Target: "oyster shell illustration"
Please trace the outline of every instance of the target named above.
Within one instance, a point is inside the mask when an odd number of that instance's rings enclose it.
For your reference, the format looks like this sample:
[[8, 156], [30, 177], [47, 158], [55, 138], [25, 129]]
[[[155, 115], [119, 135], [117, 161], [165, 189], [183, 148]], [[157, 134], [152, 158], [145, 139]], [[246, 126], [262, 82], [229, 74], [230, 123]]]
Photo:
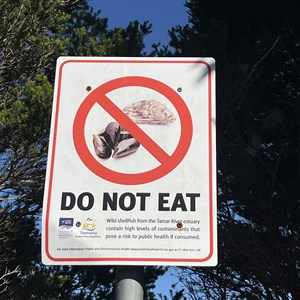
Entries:
[[167, 125], [174, 122], [176, 119], [175, 115], [169, 110], [167, 106], [155, 100], [144, 100], [137, 102], [133, 103], [123, 109], [123, 112], [130, 117], [131, 120], [138, 124], [146, 124], [163, 125]]

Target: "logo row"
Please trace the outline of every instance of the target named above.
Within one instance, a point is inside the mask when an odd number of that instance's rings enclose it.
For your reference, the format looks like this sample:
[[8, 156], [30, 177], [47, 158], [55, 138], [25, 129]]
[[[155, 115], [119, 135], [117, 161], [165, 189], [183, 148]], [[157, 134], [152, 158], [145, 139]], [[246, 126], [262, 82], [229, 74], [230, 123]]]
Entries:
[[[83, 221], [76, 221], [75, 224], [76, 227], [79, 228], [84, 231], [88, 231], [91, 232], [96, 230], [96, 223], [94, 219], [88, 218]], [[62, 230], [69, 230], [74, 227], [74, 218], [59, 218], [59, 229]]]

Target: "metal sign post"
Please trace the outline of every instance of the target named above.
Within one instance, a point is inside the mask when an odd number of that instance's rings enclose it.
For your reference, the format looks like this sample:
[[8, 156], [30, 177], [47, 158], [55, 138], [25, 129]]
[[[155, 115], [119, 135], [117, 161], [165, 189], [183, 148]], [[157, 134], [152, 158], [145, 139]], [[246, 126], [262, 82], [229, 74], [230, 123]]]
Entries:
[[115, 292], [115, 300], [144, 300], [144, 288], [143, 290], [144, 282], [144, 266], [116, 266], [116, 272], [115, 279], [116, 277]]

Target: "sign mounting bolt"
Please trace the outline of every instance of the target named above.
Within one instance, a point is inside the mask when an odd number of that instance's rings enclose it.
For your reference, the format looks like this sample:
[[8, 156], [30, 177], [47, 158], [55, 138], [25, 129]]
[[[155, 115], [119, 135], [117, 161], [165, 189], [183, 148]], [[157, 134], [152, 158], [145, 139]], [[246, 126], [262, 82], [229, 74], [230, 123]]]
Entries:
[[178, 221], [176, 225], [177, 227], [177, 228], [181, 229], [183, 227], [183, 223], [180, 221]]

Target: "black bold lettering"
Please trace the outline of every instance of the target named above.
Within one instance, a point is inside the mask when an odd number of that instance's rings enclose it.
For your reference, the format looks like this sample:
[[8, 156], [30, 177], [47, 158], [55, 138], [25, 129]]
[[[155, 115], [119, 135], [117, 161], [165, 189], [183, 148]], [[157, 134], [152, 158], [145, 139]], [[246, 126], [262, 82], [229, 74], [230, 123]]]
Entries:
[[[83, 192], [85, 193], [82, 193], [78, 196], [77, 205], [79, 209], [84, 210], [89, 210], [93, 207], [94, 203], [94, 197], [91, 193], [87, 192]], [[85, 196], [88, 201], [86, 206], [83, 205], [84, 199]]]
[[165, 197], [169, 197], [170, 194], [168, 193], [159, 193], [159, 201], [158, 210], [161, 211], [168, 211], [171, 209], [168, 207], [166, 207], [163, 205], [168, 203], [168, 199], [165, 199]]
[[199, 197], [200, 197], [200, 193], [187, 193], [186, 196], [189, 197], [190, 197], [190, 209], [191, 211], [195, 211], [196, 209], [196, 198]]
[[118, 197], [117, 193], [113, 193], [113, 200], [111, 197], [109, 194], [110, 193], [105, 192], [103, 195], [103, 210], [107, 210], [109, 204], [110, 209], [114, 211], [118, 210], [117, 209], [117, 195]]
[[141, 197], [140, 208], [141, 211], [145, 211], [145, 203], [146, 197], [149, 197], [150, 195], [150, 193], [137, 193], [136, 195], [140, 197]]
[[[76, 198], [74, 194], [70, 192], [62, 192], [61, 206], [61, 210], [69, 210], [73, 209], [76, 203]], [[69, 201], [66, 200], [70, 199], [69, 200]]]
[[[129, 193], [124, 193], [120, 196], [119, 203], [120, 208], [125, 211], [129, 211], [133, 209], [135, 207], [136, 201], [135, 196], [131, 193], [127, 192]], [[125, 198], [128, 196], [130, 200], [129, 206], [126, 206], [125, 203]]]
[[182, 211], [187, 211], [187, 208], [182, 194], [181, 193], [177, 193], [174, 200], [171, 210], [172, 211], [178, 210], [176, 209], [181, 207]]

